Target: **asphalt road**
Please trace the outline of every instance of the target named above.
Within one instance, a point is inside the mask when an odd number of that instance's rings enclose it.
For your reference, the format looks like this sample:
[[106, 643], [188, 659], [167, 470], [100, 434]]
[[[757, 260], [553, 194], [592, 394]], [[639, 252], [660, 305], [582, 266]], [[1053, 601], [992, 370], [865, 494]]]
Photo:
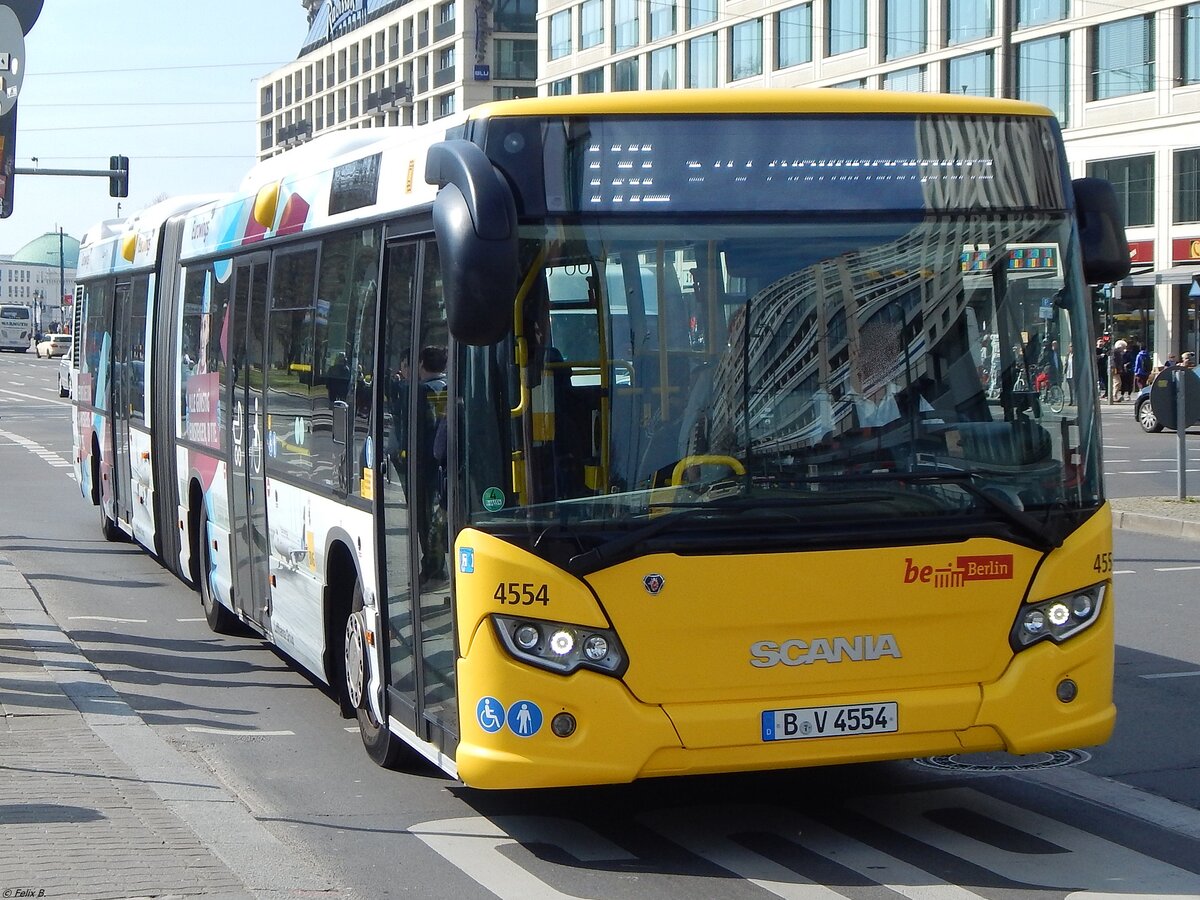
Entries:
[[[1194, 574], [1200, 567], [1200, 545], [1124, 532], [1117, 533], [1118, 727], [1112, 743], [1056, 757], [972, 759], [972, 768], [912, 761], [755, 775], [668, 779], [617, 787], [500, 794], [467, 790], [419, 763], [398, 774], [369, 763], [355, 731], [324, 693], [259, 640], [210, 634], [195, 595], [132, 544], [106, 544], [95, 514], [71, 479], [68, 407], [56, 397], [57, 362], [0, 354], [0, 548], [30, 580], [49, 611], [121, 694], [166, 741], [211, 769], [260, 821], [319, 865], [349, 897], [658, 898], [921, 898], [1200, 897], [1200, 651], [1193, 638], [1200, 626]], [[1125, 469], [1106, 473], [1110, 489], [1174, 493], [1172, 435], [1142, 435], [1128, 409], [1104, 413], [1105, 445]], [[1149, 460], [1172, 457], [1153, 473]]]

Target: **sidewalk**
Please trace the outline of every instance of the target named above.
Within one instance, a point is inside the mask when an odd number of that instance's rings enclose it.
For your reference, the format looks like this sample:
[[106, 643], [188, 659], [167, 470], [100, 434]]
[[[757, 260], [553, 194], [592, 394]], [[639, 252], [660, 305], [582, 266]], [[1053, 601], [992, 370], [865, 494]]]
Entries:
[[198, 767], [165, 741], [126, 704], [47, 613], [23, 576], [0, 554], [0, 889], [5, 897], [87, 898], [96, 900], [198, 896], [239, 900], [264, 900], [300, 896], [342, 896], [300, 853], [278, 841], [211, 773]]

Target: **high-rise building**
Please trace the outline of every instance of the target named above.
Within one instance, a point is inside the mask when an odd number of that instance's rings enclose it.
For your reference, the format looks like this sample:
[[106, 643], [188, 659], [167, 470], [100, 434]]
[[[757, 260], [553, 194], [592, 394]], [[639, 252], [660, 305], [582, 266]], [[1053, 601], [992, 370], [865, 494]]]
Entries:
[[852, 87], [1014, 97], [1046, 105], [1061, 121], [1073, 176], [1100, 176], [1114, 182], [1125, 215], [1134, 265], [1132, 274], [1096, 305], [1099, 328], [1151, 347], [1160, 361], [1169, 351], [1200, 350], [1200, 296], [1192, 297], [1193, 275], [1200, 275], [1200, 2], [1084, 0], [547, 0], [392, 0], [301, 0], [310, 14], [311, 28], [297, 60], [260, 82], [260, 156], [265, 158], [327, 130], [429, 122], [485, 101], [523, 96], [673, 88]]
[[481, 102], [536, 95], [536, 0], [324, 0], [301, 0], [310, 17], [310, 28], [296, 60], [259, 81], [260, 158], [267, 158], [319, 134], [335, 130], [429, 123]]

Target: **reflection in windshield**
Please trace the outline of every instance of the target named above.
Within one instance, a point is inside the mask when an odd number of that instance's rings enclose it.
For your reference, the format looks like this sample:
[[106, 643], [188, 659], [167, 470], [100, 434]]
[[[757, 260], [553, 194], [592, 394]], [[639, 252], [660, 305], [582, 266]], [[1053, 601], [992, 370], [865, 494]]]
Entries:
[[[651, 517], [735, 497], [852, 500], [821, 507], [810, 517], [865, 515], [876, 521], [952, 511], [995, 512], [978, 494], [1028, 513], [1092, 509], [1100, 498], [1093, 452], [1096, 438], [1083, 291], [1076, 279], [1069, 222], [1061, 216], [1007, 215], [809, 225], [639, 225], [559, 226], [525, 231], [528, 257], [539, 271], [522, 303], [521, 356], [511, 347], [471, 350], [465, 360], [467, 505], [475, 520], [609, 521]], [[968, 490], [960, 479], [896, 478], [903, 474], [972, 474]], [[909, 497], [907, 502], [880, 502], [880, 494]]]

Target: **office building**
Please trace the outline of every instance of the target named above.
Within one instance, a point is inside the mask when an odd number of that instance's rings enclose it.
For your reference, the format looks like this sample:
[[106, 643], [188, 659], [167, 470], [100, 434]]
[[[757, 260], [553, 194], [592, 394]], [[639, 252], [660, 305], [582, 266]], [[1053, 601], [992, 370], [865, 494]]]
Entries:
[[1073, 176], [1104, 176], [1118, 188], [1135, 267], [1129, 278], [1096, 303], [1099, 327], [1152, 348], [1160, 360], [1170, 351], [1200, 350], [1200, 288], [1193, 288], [1193, 275], [1200, 275], [1200, 2], [1143, 1], [1133, 5], [1103, 0], [543, 0], [442, 0], [324, 0], [303, 0], [313, 22], [298, 59], [260, 82], [260, 156], [265, 158], [327, 130], [428, 122], [486, 101], [519, 96], [676, 88], [843, 87], [946, 92], [1015, 97], [1049, 106], [1062, 122]]
[[536, 0], [324, 0], [304, 0], [311, 26], [296, 60], [259, 81], [260, 159], [268, 158], [320, 134], [338, 130], [428, 123], [487, 101], [536, 95]]

